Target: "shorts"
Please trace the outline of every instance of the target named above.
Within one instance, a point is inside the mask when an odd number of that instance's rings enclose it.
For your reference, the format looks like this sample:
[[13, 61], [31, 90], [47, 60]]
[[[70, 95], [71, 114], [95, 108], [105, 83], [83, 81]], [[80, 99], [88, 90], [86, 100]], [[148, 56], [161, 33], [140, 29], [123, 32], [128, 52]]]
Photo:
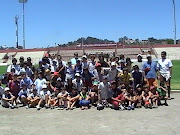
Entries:
[[90, 103], [90, 101], [88, 100], [80, 100], [79, 103], [80, 106], [88, 106]]
[[147, 83], [149, 87], [153, 86], [157, 87], [158, 85], [157, 80], [154, 78], [148, 78], [147, 81]]

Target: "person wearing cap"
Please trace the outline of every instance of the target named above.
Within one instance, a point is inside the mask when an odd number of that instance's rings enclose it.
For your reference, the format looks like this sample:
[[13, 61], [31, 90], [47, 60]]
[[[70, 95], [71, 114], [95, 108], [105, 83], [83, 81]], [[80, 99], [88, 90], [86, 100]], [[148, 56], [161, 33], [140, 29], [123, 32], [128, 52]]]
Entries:
[[46, 80], [47, 79], [43, 78], [43, 76], [41, 72], [38, 73], [38, 77], [35, 81], [34, 84], [38, 94], [39, 94], [42, 89], [42, 87], [45, 83], [46, 85]]
[[37, 110], [40, 110], [41, 109], [41, 105], [47, 108], [49, 107], [48, 104], [49, 97], [51, 94], [51, 92], [47, 89], [47, 85], [45, 84], [42, 85], [42, 90], [41, 90], [39, 95], [40, 99], [37, 106], [36, 105]]
[[171, 82], [170, 84], [171, 80], [170, 82], [172, 75], [172, 69], [173, 65], [171, 61], [171, 60], [166, 58], [167, 54], [165, 51], [162, 51], [161, 54], [161, 59], [158, 60], [158, 62], [157, 67], [160, 75], [159, 76], [160, 80], [160, 84], [163, 88], [165, 85], [165, 83], [168, 90], [168, 99], [171, 99], [170, 95], [171, 87]]
[[100, 63], [96, 63], [95, 68], [93, 72], [94, 76], [96, 77], [95, 81], [102, 82], [103, 72], [102, 67], [101, 69], [101, 64]]
[[143, 69], [144, 61], [141, 59], [143, 58], [141, 54], [138, 54], [137, 57], [137, 61], [136, 61], [132, 63], [132, 67], [135, 67], [133, 66], [138, 65], [139, 69], [142, 70]]
[[82, 57], [82, 64], [81, 62], [82, 66], [82, 70], [83, 69], [87, 67], [89, 68], [89, 62], [87, 61], [87, 57], [88, 56], [84, 55]]
[[11, 93], [9, 88], [7, 86], [4, 90], [4, 92], [2, 96], [2, 107], [14, 109], [16, 105], [15, 100], [15, 96], [11, 95], [13, 94]]
[[74, 54], [74, 58], [71, 59], [71, 61], [72, 65], [76, 65], [77, 64], [77, 60], [81, 60], [78, 58], [78, 53], [76, 51]]
[[56, 60], [52, 60], [52, 63], [50, 69], [51, 67], [51, 73], [54, 73], [57, 69], [58, 68], [57, 61]]
[[108, 72], [108, 81], [115, 81], [116, 78], [119, 72], [116, 67], [116, 62], [111, 62], [111, 67], [109, 71]]
[[143, 68], [143, 74], [145, 75], [143, 75], [146, 80], [149, 87], [153, 86], [154, 85], [158, 86], [157, 85], [157, 79], [156, 81], [157, 75], [156, 76], [157, 72], [157, 63], [153, 61], [152, 62], [152, 58], [151, 55], [147, 55], [147, 62], [144, 63]]
[[38, 89], [34, 88], [32, 89], [31, 89], [30, 93], [28, 95], [27, 100], [28, 104], [28, 108], [31, 107], [29, 108], [33, 108], [37, 106], [40, 99], [38, 96], [37, 90]]
[[90, 55], [89, 68], [90, 71], [93, 72], [95, 68], [96, 62], [95, 60], [96, 56], [94, 53], [91, 53]]
[[75, 86], [76, 89], [77, 87], [78, 92], [80, 92], [83, 85], [83, 81], [80, 74], [78, 73], [75, 74], [75, 79], [72, 81], [74, 86]]
[[118, 77], [120, 82], [118, 83], [123, 84], [125, 84], [125, 87], [128, 88], [132, 81], [132, 77], [130, 73], [129, 73], [127, 68], [123, 68], [123, 72], [118, 74]]
[[24, 57], [22, 55], [19, 59], [19, 66], [22, 68], [24, 64]]
[[13, 68], [14, 70], [15, 68], [15, 73], [18, 74], [19, 74], [20, 68], [19, 64], [18, 66], [17, 63], [17, 59], [15, 58], [12, 59], [12, 64], [8, 66], [7, 70], [7, 74], [10, 74]]

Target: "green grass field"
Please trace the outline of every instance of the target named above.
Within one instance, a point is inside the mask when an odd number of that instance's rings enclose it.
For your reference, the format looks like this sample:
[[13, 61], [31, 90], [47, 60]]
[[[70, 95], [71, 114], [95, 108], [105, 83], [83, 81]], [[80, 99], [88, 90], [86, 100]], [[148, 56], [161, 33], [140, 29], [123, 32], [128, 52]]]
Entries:
[[[173, 73], [171, 81], [171, 89], [174, 90], [180, 90], [180, 60], [176, 60], [172, 61], [173, 63]], [[7, 66], [0, 66], [0, 75], [1, 75], [6, 72]]]

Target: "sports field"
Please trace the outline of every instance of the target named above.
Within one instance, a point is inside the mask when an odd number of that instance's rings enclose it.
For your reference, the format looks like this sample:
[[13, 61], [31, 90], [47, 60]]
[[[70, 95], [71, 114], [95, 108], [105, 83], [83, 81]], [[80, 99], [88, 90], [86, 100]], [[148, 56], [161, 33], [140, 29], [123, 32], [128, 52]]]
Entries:
[[[171, 61], [173, 62], [173, 73], [171, 82], [171, 86], [172, 90], [180, 90], [180, 60], [175, 60]], [[6, 72], [7, 66], [0, 66], [0, 75], [4, 74]]]

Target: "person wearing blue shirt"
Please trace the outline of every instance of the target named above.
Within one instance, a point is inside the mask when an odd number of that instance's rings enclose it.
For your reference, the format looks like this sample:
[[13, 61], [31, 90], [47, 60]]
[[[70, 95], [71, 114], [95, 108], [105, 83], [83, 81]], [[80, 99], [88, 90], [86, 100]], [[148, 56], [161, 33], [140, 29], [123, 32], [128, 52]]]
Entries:
[[144, 74], [147, 81], [147, 83], [149, 87], [153, 86], [157, 86], [157, 80], [156, 82], [157, 74], [156, 76], [157, 68], [157, 63], [153, 61], [152, 62], [152, 58], [149, 54], [147, 57], [147, 62], [144, 63], [143, 68]]

